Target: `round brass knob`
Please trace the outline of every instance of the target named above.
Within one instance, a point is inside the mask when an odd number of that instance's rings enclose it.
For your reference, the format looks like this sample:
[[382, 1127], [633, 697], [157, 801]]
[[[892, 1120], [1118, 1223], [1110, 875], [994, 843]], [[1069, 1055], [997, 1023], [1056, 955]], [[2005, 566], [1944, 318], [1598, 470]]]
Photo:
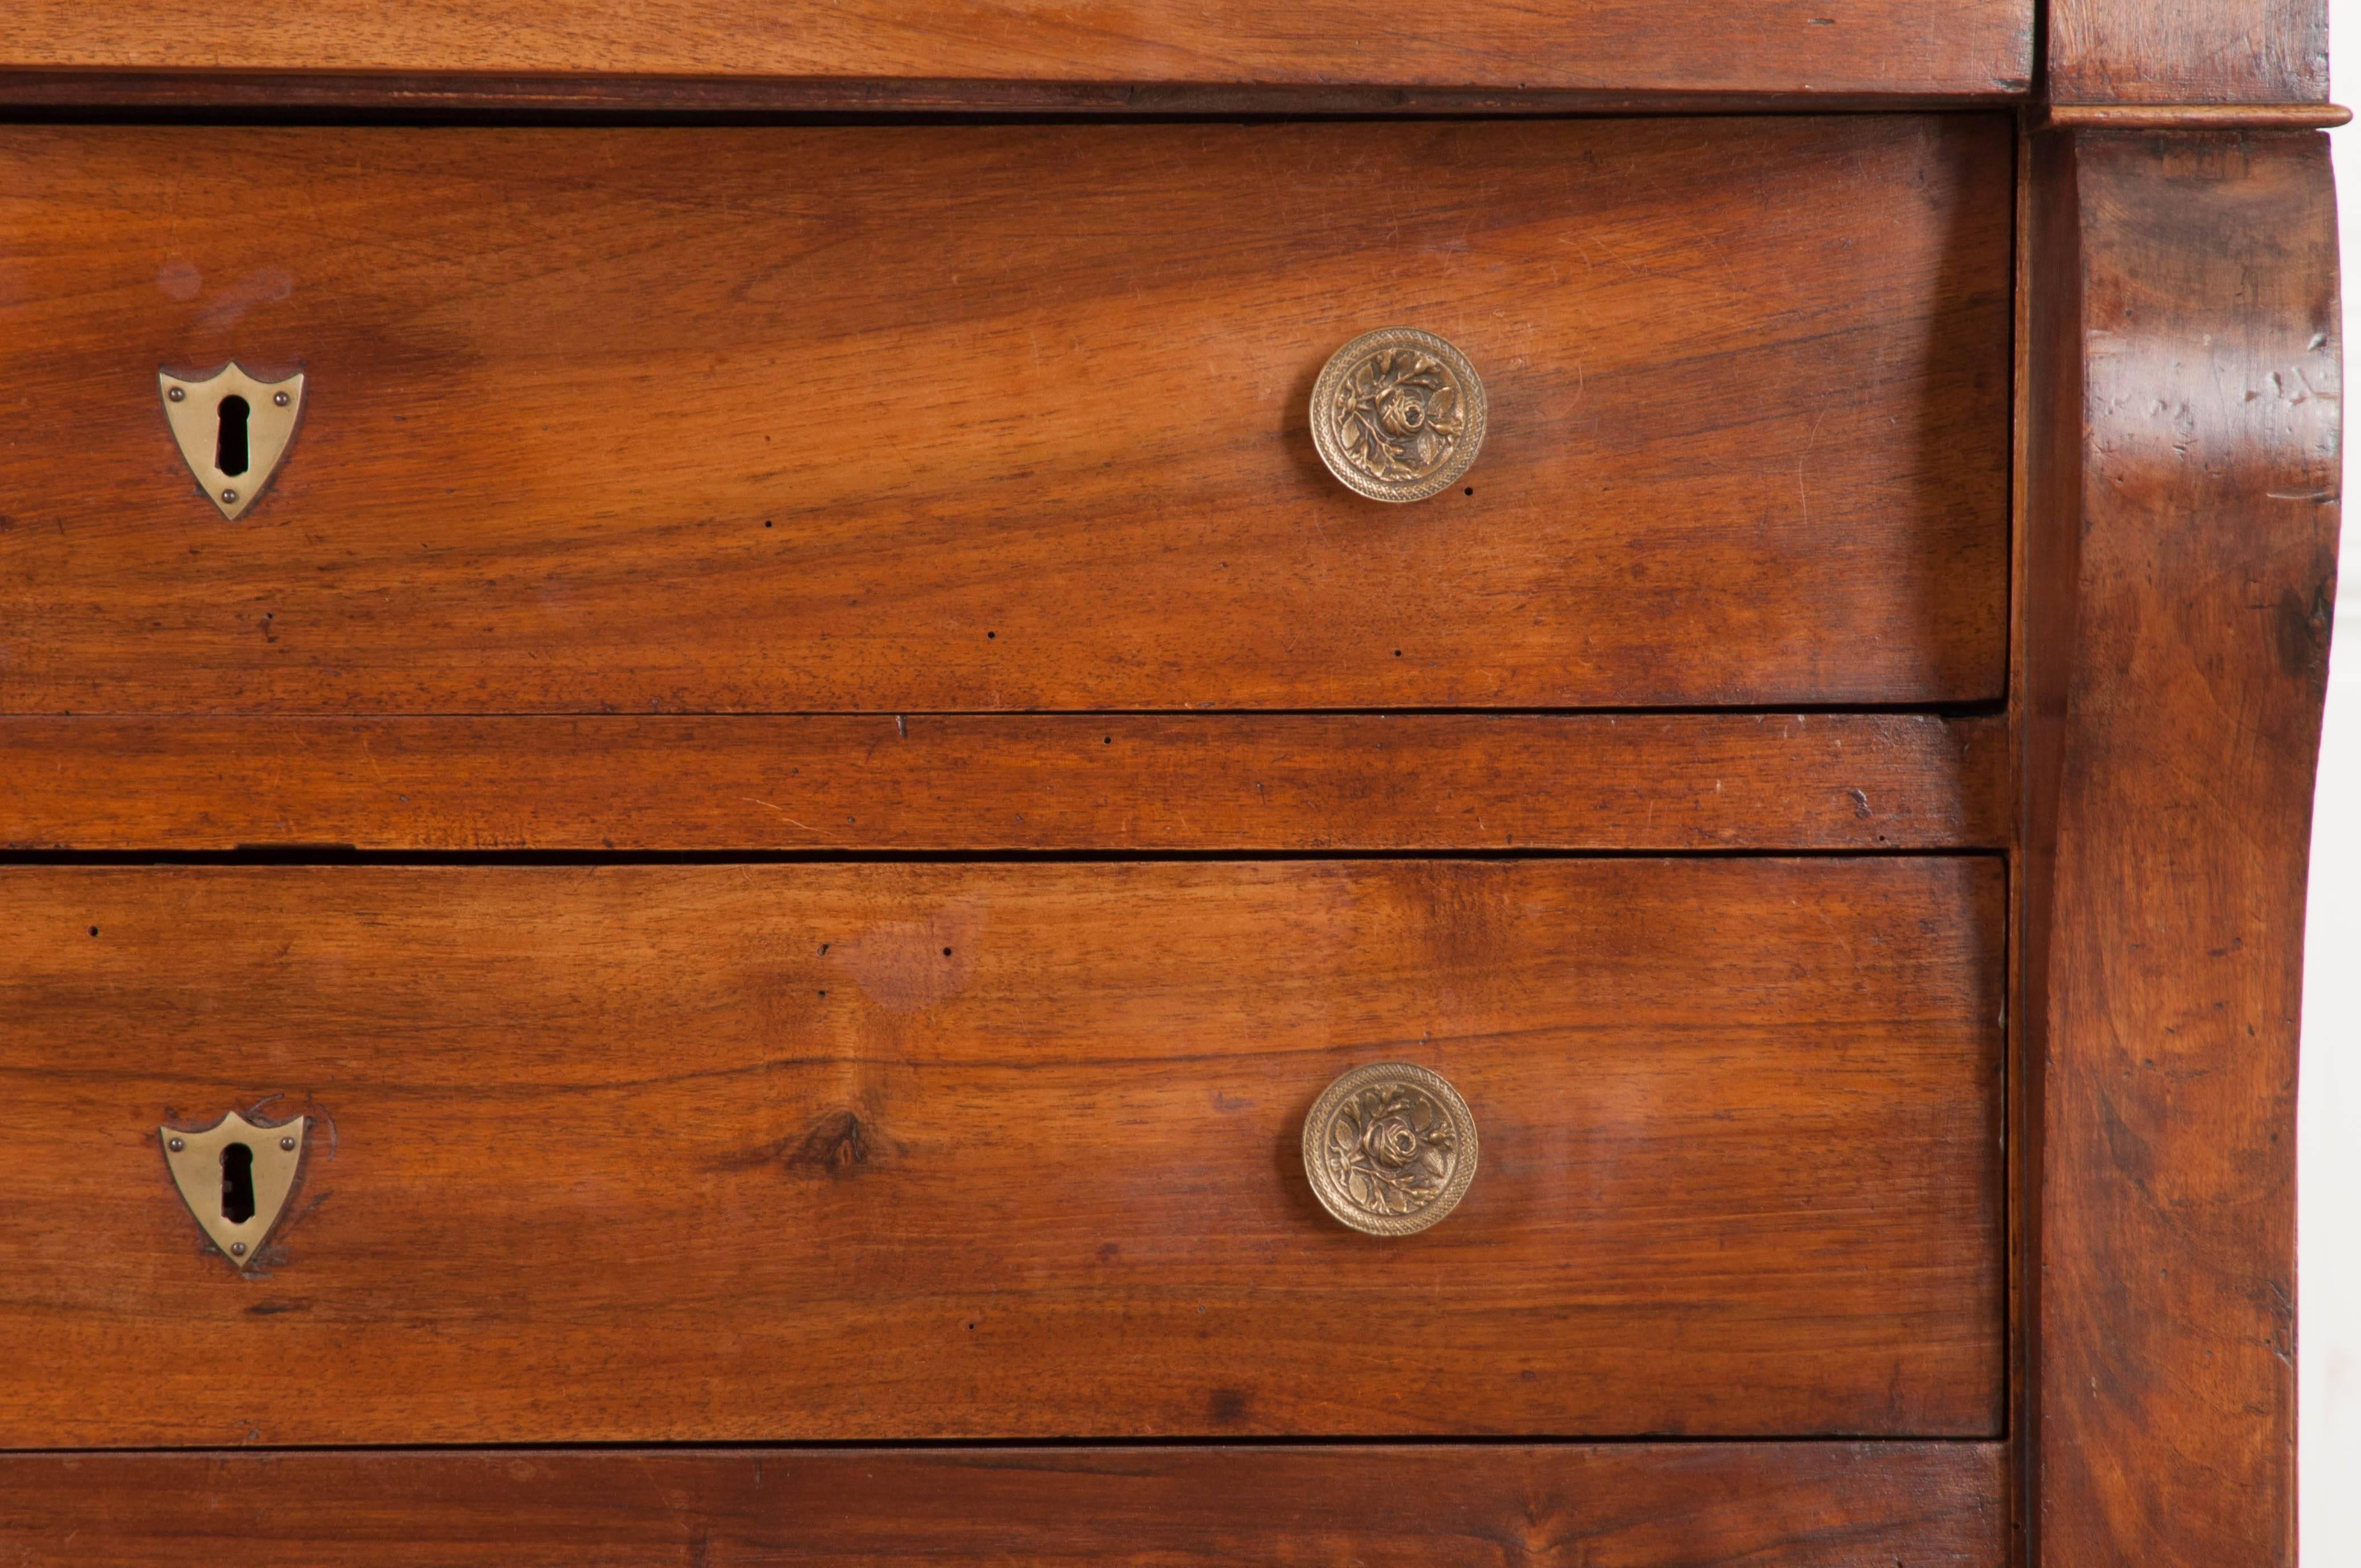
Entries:
[[1389, 502], [1411, 502], [1433, 496], [1453, 485], [1475, 460], [1487, 429], [1487, 400], [1482, 385], [1466, 358], [1445, 340], [1416, 328], [1394, 327], [1366, 333], [1332, 355], [1314, 384], [1310, 419], [1315, 445], [1325, 466], [1344, 484], [1365, 497]]
[[1436, 1223], [1453, 1210], [1472, 1183], [1477, 1163], [1477, 1135], [1465, 1099], [1439, 1074], [1409, 1063], [1380, 1063], [1356, 1069], [1334, 1080], [1320, 1096], [1306, 1119], [1302, 1138], [1302, 1157], [1314, 1194], [1332, 1215], [1351, 1229], [1380, 1236], [1407, 1236]]

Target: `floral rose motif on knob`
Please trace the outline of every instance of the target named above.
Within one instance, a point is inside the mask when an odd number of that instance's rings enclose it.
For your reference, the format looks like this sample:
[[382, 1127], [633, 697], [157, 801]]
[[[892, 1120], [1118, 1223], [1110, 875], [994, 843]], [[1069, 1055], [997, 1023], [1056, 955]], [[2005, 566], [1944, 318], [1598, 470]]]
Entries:
[[1424, 1230], [1450, 1214], [1469, 1189], [1478, 1163], [1478, 1133], [1467, 1103], [1454, 1086], [1431, 1069], [1405, 1062], [1378, 1062], [1353, 1069], [1332, 1081], [1320, 1094], [1304, 1119], [1301, 1140], [1303, 1167], [1313, 1195], [1329, 1214], [1348, 1228], [1368, 1235], [1400, 1237]]
[[1425, 1207], [1448, 1186], [1456, 1158], [1457, 1140], [1450, 1117], [1433, 1099], [1411, 1085], [1394, 1083], [1372, 1087], [1351, 1096], [1336, 1110], [1328, 1132], [1328, 1157], [1333, 1176], [1356, 1204], [1373, 1214], [1405, 1215]]
[[1333, 353], [1314, 381], [1309, 413], [1312, 442], [1323, 466], [1348, 488], [1373, 500], [1401, 502], [1423, 499], [1452, 487], [1475, 461], [1486, 433], [1488, 404], [1483, 383], [1466, 356], [1449, 342], [1420, 328], [1389, 327], [1360, 334]]
[[1462, 395], [1448, 367], [1440, 360], [1414, 347], [1381, 348], [1350, 371], [1334, 391], [1334, 408], [1341, 447], [1347, 459], [1373, 479], [1391, 485], [1424, 478], [1451, 457], [1465, 429]]

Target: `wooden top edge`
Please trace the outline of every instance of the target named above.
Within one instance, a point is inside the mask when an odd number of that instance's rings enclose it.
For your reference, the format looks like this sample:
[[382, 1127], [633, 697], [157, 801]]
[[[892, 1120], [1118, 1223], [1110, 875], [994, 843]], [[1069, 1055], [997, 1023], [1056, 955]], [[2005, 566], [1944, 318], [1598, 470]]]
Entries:
[[1804, 109], [1828, 112], [2004, 108], [2028, 101], [2026, 83], [2001, 84], [1987, 92], [1724, 92], [1270, 82], [1102, 82], [601, 74], [443, 74], [9, 68], [0, 70], [0, 110], [193, 111], [660, 114], [702, 115], [1029, 113], [1104, 115], [1269, 114], [1285, 115], [1734, 114]]
[[2039, 123], [2043, 129], [2327, 129], [2348, 124], [2354, 115], [2347, 107], [2328, 104], [2055, 104], [2042, 109]]

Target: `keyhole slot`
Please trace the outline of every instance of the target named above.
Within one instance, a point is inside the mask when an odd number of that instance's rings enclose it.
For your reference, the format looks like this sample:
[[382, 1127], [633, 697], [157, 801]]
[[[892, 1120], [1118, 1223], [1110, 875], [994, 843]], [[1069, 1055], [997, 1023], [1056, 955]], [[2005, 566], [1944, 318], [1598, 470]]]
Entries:
[[241, 396], [232, 395], [223, 399], [219, 405], [215, 466], [225, 476], [241, 476], [248, 469], [248, 420], [251, 407]]
[[241, 1223], [252, 1218], [257, 1210], [252, 1172], [253, 1150], [244, 1143], [234, 1143], [224, 1146], [220, 1158], [222, 1169], [222, 1213], [224, 1219], [233, 1223]]

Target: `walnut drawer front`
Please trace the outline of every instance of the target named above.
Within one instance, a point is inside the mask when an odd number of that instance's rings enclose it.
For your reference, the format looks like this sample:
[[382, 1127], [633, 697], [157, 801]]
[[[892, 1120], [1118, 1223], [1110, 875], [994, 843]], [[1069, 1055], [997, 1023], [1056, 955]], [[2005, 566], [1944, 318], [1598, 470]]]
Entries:
[[[0, 874], [15, 1157], [5, 1166], [7, 1342], [0, 1444], [21, 1446], [1482, 1434], [1997, 1436], [2002, 1420], [2001, 868], [1992, 856], [1794, 859], [604, 867], [16, 868]], [[1385, 1058], [1428, 1065], [1465, 1093], [1483, 1138], [1480, 1173], [1456, 1212], [1422, 1234], [1385, 1242], [1345, 1231], [1315, 1206], [1296, 1147], [1307, 1105], [1338, 1072]], [[167, 1176], [157, 1131], [253, 1107], [313, 1118], [300, 1188], [250, 1271], [210, 1251]]]
[[2003, 1446], [1984, 1442], [1064, 1447], [942, 1450], [584, 1450], [38, 1455], [0, 1464], [0, 1527], [26, 1568], [180, 1568], [194, 1557], [265, 1568], [744, 1568], [803, 1564], [945, 1568], [1024, 1563], [1188, 1568], [1350, 1562], [1372, 1568], [1579, 1568], [1739, 1563], [1759, 1568], [2001, 1568], [2011, 1536]]
[[[448, 714], [1923, 704], [1996, 700], [2004, 666], [2011, 126], [1998, 115], [1577, 122], [522, 129], [15, 126], [0, 131], [0, 373], [14, 428], [0, 450], [0, 592], [8, 603], [0, 713]], [[1466, 483], [1408, 507], [1363, 500], [1322, 470], [1306, 426], [1312, 378], [1345, 339], [1394, 323], [1441, 333], [1477, 367], [1493, 412]], [[168, 430], [156, 379], [236, 362], [258, 376], [306, 376], [293, 443], [250, 511], [225, 522], [199, 492]]]

